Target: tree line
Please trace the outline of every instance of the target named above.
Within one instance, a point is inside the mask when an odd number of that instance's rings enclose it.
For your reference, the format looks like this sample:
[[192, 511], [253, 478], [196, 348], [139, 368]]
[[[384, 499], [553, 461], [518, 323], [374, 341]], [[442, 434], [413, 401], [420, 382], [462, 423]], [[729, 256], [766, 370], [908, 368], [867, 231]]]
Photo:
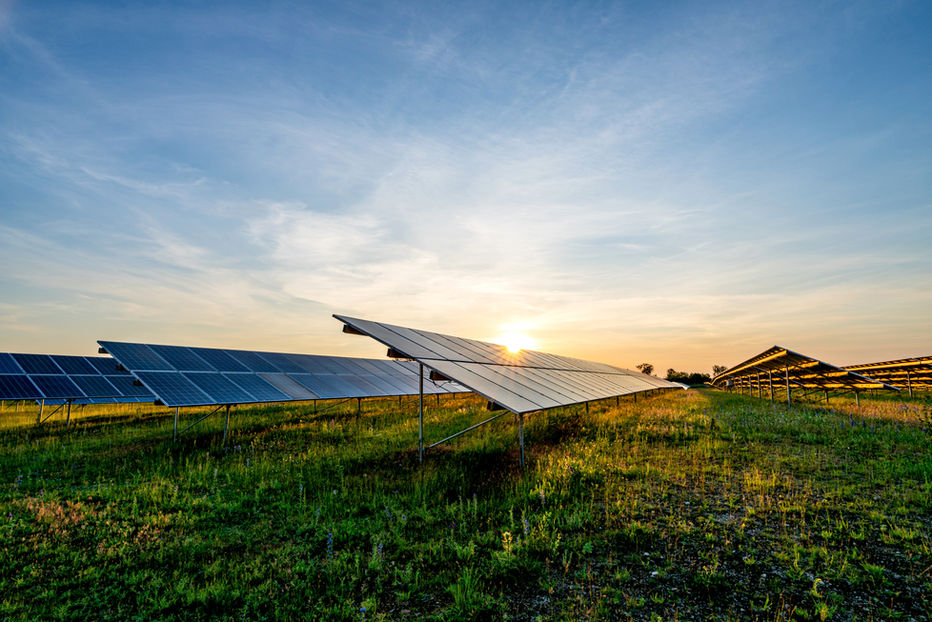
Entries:
[[[712, 374], [697, 372], [688, 372], [678, 371], [672, 368], [667, 369], [666, 380], [691, 385], [702, 385], [711, 381], [711, 378], [725, 371], [727, 368], [721, 365], [713, 365]], [[643, 373], [649, 375], [653, 375], [654, 367], [651, 363], [642, 363], [637, 365], [637, 369]]]

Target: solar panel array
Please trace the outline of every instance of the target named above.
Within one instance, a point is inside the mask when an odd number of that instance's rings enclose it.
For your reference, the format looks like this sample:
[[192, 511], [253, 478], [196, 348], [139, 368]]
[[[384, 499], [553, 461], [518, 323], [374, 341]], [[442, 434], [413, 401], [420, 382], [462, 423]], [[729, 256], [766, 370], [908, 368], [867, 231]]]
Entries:
[[47, 405], [68, 402], [78, 404], [152, 401], [155, 397], [143, 388], [134, 384], [134, 378], [127, 371], [118, 369], [117, 362], [109, 357], [92, 357], [60, 355], [10, 353], [0, 353], [0, 400], [44, 400]]
[[[176, 346], [106, 341], [99, 341], [102, 351], [108, 353], [135, 376], [162, 404], [172, 407], [298, 401], [324, 399], [399, 396], [418, 394], [418, 367], [416, 363], [387, 360]], [[464, 388], [453, 383], [438, 383], [424, 382], [424, 392], [432, 394], [466, 392]]]
[[871, 377], [897, 387], [911, 391], [915, 389], [926, 391], [932, 388], [932, 357], [916, 357], [912, 358], [864, 364], [845, 366], [847, 370], [858, 373], [869, 374]]
[[519, 414], [657, 389], [681, 389], [680, 385], [634, 371], [594, 362], [528, 350], [513, 353], [501, 345], [339, 315], [333, 316], [345, 324], [344, 331], [367, 335], [389, 347], [389, 354], [415, 360], [444, 377], [454, 380], [506, 409]]
[[[790, 385], [803, 389], [826, 390], [846, 390], [857, 391], [869, 389], [881, 389], [896, 390], [896, 388], [877, 379], [859, 374], [802, 354], [778, 346], [774, 346], [764, 352], [725, 371], [712, 379], [712, 384], [720, 388], [731, 386], [755, 388], [761, 389], [766, 382], [768, 387]], [[772, 384], [775, 379], [778, 385]]]

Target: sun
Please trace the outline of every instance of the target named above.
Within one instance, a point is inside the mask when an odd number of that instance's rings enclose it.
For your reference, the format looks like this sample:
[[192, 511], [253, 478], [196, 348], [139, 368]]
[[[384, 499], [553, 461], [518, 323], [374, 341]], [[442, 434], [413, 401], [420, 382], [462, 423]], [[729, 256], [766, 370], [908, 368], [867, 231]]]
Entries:
[[525, 349], [534, 349], [536, 345], [535, 341], [528, 335], [520, 332], [510, 331], [502, 334], [493, 341], [499, 344], [505, 346], [508, 351], [512, 353], [517, 353]]

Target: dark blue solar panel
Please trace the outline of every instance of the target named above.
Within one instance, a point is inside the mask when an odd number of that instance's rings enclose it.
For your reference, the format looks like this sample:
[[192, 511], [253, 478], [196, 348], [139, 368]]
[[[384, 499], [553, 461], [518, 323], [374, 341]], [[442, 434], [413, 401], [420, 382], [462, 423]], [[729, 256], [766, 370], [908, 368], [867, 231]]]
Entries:
[[43, 394], [43, 397], [50, 398], [58, 398], [85, 397], [84, 393], [65, 375], [33, 375], [30, 378]]
[[262, 357], [277, 367], [283, 372], [288, 373], [302, 373], [306, 371], [293, 360], [291, 358], [288, 354], [278, 353], [262, 353]]
[[326, 399], [346, 397], [345, 393], [343, 388], [327, 381], [330, 378], [336, 377], [332, 375], [310, 374], [289, 374], [289, 377], [316, 394], [322, 399]]
[[216, 369], [195, 353], [191, 348], [176, 346], [152, 345], [151, 347], [153, 351], [164, 359], [178, 371], [207, 371], [214, 372]]
[[223, 374], [230, 380], [234, 382], [250, 394], [255, 397], [257, 401], [264, 402], [290, 401], [290, 397], [257, 375], [256, 374]]
[[238, 386], [217, 372], [212, 373], [188, 373], [182, 374], [211, 397], [216, 404], [223, 404], [247, 403], [263, 400], [258, 400]]
[[93, 398], [110, 397], [120, 396], [120, 392], [101, 375], [96, 375], [92, 376], [86, 375], [75, 375], [70, 377], [73, 382], [89, 397]]
[[112, 357], [85, 357], [85, 360], [95, 368], [98, 373], [105, 375], [114, 375], [121, 374], [130, 375], [126, 370], [121, 371], [117, 370], [118, 364]]
[[260, 373], [276, 373], [282, 371], [272, 364], [259, 353], [251, 351], [231, 350], [224, 351], [253, 372]]
[[335, 357], [320, 357], [314, 362], [313, 366], [308, 364], [306, 371], [310, 373], [321, 374], [336, 374], [345, 372], [345, 368], [334, 363], [333, 358]]
[[27, 374], [62, 374], [62, 370], [57, 366], [49, 355], [25, 354], [11, 354]]
[[318, 399], [318, 396], [296, 381], [284, 374], [280, 373], [267, 373], [259, 375], [264, 379], [294, 400], [309, 400]]
[[41, 399], [43, 395], [30, 381], [25, 375], [5, 375], [0, 375], [0, 399], [7, 400]]
[[128, 369], [135, 371], [172, 371], [173, 369], [165, 360], [160, 357], [148, 346], [144, 344], [99, 341], [106, 351]]
[[9, 374], [19, 374], [24, 373], [21, 367], [16, 362], [12, 355], [8, 353], [0, 353], [0, 373]]
[[181, 374], [177, 372], [137, 372], [136, 376], [153, 392], [162, 403], [169, 407], [182, 406], [211, 405], [215, 403], [214, 400]]
[[97, 370], [88, 362], [85, 357], [79, 356], [55, 355], [50, 355], [54, 361], [66, 374], [71, 375], [79, 374], [83, 375], [98, 374]]
[[228, 372], [245, 372], [249, 371], [246, 367], [237, 361], [224, 351], [219, 349], [205, 348], [189, 348], [219, 371]]
[[341, 375], [340, 378], [358, 388], [364, 395], [371, 396], [390, 395], [395, 392], [388, 387], [380, 386], [360, 376], [345, 375]]
[[137, 385], [134, 377], [130, 375], [121, 375], [119, 376], [106, 376], [106, 378], [115, 388], [119, 390], [121, 397], [134, 397], [145, 398], [148, 402], [155, 398], [145, 386]]

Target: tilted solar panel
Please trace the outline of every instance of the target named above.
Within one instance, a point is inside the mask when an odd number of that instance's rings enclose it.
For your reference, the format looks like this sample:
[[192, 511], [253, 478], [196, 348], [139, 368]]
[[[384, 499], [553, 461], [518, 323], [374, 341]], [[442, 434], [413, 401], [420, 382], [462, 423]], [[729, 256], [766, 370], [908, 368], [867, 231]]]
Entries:
[[65, 374], [72, 375], [99, 375], [98, 370], [92, 364], [88, 362], [86, 357], [81, 356], [59, 355], [50, 355], [54, 362], [62, 369]]
[[[116, 361], [109, 357], [91, 357], [64, 355], [9, 353], [0, 353], [0, 372], [5, 377], [0, 386], [0, 400], [39, 400], [51, 404], [65, 402], [77, 403], [116, 402], [136, 402], [143, 398], [154, 402], [154, 396], [142, 387], [132, 386], [133, 379], [128, 372], [118, 372]], [[109, 380], [114, 377], [124, 379], [119, 386]]]
[[21, 374], [25, 373], [21, 366], [18, 364], [10, 353], [0, 353], [0, 373], [5, 374]]
[[333, 316], [345, 324], [345, 331], [370, 336], [388, 347], [391, 355], [409, 358], [473, 390], [506, 409], [519, 414], [656, 389], [683, 388], [676, 384], [637, 372], [600, 363], [528, 350], [513, 353], [503, 346], [490, 343], [339, 315]]
[[63, 372], [54, 361], [50, 355], [28, 354], [13, 353], [12, 355], [23, 369], [26, 374], [62, 374]]
[[[342, 357], [176, 346], [100, 341], [101, 351], [110, 354], [123, 367], [131, 372], [165, 405], [170, 407], [298, 401], [320, 399], [380, 397], [415, 394], [418, 390], [417, 365], [413, 368], [407, 363], [389, 360], [365, 360]], [[425, 393], [460, 393], [468, 390], [454, 383], [438, 384], [427, 379], [424, 385]]]
[[0, 377], [0, 399], [9, 400], [25, 400], [42, 399], [44, 396], [40, 390], [30, 381], [29, 377], [24, 374], [14, 375], [2, 374]]

